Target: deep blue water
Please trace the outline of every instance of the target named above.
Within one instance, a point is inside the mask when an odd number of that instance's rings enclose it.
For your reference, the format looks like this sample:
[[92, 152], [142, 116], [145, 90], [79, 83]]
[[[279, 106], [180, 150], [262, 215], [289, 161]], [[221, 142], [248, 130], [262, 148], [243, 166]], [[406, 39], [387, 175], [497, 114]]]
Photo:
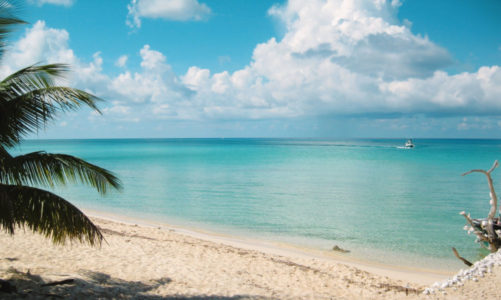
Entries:
[[[112, 139], [108, 140], [26, 140], [21, 147], [10, 150], [16, 154], [41, 150], [78, 156], [115, 172], [124, 183], [124, 190], [102, 197], [91, 189], [83, 186], [73, 186], [55, 191], [81, 207], [182, 225], [196, 226], [219, 232], [287, 242], [313, 248], [328, 249], [335, 245], [352, 250], [352, 255], [387, 263], [407, 264], [449, 269], [461, 267], [461, 263], [452, 256], [451, 247], [456, 247], [462, 255], [474, 260], [482, 253], [473, 236], [468, 236], [462, 229], [465, 220], [458, 213], [463, 210], [470, 212], [473, 217], [485, 217], [489, 209], [489, 194], [485, 176], [480, 174], [460, 176], [463, 172], [477, 168], [489, 169], [496, 158], [501, 158], [501, 140], [415, 140], [416, 149], [400, 149], [405, 140], [379, 139], [335, 140], [303, 139]], [[496, 187], [501, 187], [501, 168], [493, 173]]]

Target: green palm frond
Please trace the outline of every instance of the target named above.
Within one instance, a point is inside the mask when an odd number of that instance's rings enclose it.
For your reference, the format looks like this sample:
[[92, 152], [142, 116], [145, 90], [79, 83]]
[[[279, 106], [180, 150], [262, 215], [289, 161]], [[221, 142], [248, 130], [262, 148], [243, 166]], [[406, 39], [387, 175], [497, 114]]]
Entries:
[[13, 234], [16, 226], [27, 227], [31, 230], [52, 239], [54, 243], [62, 244], [69, 240], [77, 240], [81, 242], [87, 242], [92, 245], [100, 244], [104, 238], [99, 230], [80, 210], [64, 199], [50, 192], [31, 187], [0, 184], [0, 225], [9, 233]]
[[[33, 65], [20, 70], [0, 81], [0, 228], [12, 234], [17, 227], [25, 227], [51, 238], [56, 243], [63, 243], [67, 240], [77, 240], [95, 245], [102, 243], [103, 237], [99, 230], [80, 210], [64, 199], [48, 191], [25, 185], [39, 185], [51, 187], [62, 184], [79, 181], [94, 187], [102, 194], [106, 193], [110, 188], [121, 189], [120, 180], [111, 172], [73, 156], [62, 154], [50, 154], [43, 152], [35, 152], [15, 157], [11, 156], [5, 148], [16, 146], [21, 142], [21, 138], [27, 134], [36, 132], [56, 117], [58, 113], [77, 109], [84, 105], [100, 113], [96, 105], [100, 99], [86, 92], [72, 88], [59, 86], [58, 82], [69, 70], [69, 66], [64, 64], [49, 64], [45, 65]], [[5, 40], [15, 25], [25, 23], [13, 16], [18, 0], [0, 0], [0, 59], [5, 49]]]
[[0, 225], [3, 229], [12, 234], [14, 233], [14, 232], [15, 223], [13, 209], [14, 211], [13, 203], [8, 194], [0, 191]]
[[54, 86], [56, 78], [62, 76], [68, 69], [66, 65], [58, 64], [41, 66], [30, 66], [19, 71], [4, 79], [0, 84], [0, 145], [8, 146], [12, 146], [18, 143], [24, 135], [35, 132], [56, 117], [57, 113], [77, 109], [83, 105], [86, 105], [99, 112], [96, 103], [102, 99], [80, 90], [66, 87]]
[[0, 84], [0, 88], [6, 88], [15, 90], [19, 95], [38, 88], [42, 88], [55, 85], [55, 80], [58, 78], [63, 78], [69, 71], [69, 66], [65, 64], [49, 64], [47, 65], [34, 65], [26, 67], [4, 78]]
[[51, 154], [41, 151], [13, 157], [0, 146], [0, 183], [23, 185], [41, 185], [53, 188], [58, 184], [76, 183], [78, 181], [89, 185], [97, 189], [101, 194], [105, 194], [110, 187], [121, 190], [121, 182], [114, 174], [100, 167], [96, 166], [76, 157], [64, 154]]

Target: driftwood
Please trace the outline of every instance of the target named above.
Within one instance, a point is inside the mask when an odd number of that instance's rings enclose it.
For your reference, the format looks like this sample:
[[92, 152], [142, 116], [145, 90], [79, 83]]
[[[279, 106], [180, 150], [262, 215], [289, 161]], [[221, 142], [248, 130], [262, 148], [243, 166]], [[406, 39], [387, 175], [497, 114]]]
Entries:
[[[467, 214], [463, 211], [459, 213], [462, 215], [470, 225], [470, 227], [467, 226], [466, 229], [469, 231], [467, 232], [472, 232], [477, 235], [477, 238], [479, 242], [487, 242], [487, 244], [489, 240], [488, 238], [483, 231], [477, 230], [477, 226], [474, 223], [469, 214]], [[481, 244], [482, 246], [484, 245], [482, 244]]]
[[455, 256], [462, 261], [465, 265], [470, 266], [474, 265], [471, 262], [460, 256], [456, 249], [453, 247], [452, 246], [452, 250]]
[[[499, 165], [498, 161], [496, 160], [491, 168], [487, 171], [479, 169], [475, 169], [462, 174], [462, 176], [477, 172], [486, 175], [490, 193], [490, 209], [487, 218], [483, 219], [472, 219], [469, 214], [463, 211], [459, 213], [466, 219], [468, 225], [464, 227], [469, 233], [472, 232], [477, 236], [477, 242], [479, 242], [485, 247], [494, 253], [501, 248], [501, 229], [501, 207], [500, 210], [500, 218], [495, 218], [496, 212], [498, 208], [497, 196], [494, 187], [491, 174]], [[459, 255], [455, 248], [453, 248], [454, 255], [466, 264], [471, 263]]]

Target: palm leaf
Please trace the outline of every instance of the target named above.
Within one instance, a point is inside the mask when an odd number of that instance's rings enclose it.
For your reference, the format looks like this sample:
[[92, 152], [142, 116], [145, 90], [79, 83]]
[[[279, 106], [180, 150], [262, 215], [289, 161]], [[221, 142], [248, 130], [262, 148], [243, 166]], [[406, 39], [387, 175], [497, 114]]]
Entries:
[[1, 220], [0, 225], [8, 232], [13, 234], [15, 227], [27, 227], [33, 231], [52, 239], [54, 243], [63, 244], [68, 240], [77, 240], [81, 242], [87, 242], [92, 245], [101, 244], [103, 237], [98, 227], [93, 224], [80, 210], [64, 199], [50, 192], [36, 188], [23, 186], [0, 184], [0, 196]]
[[46, 65], [34, 65], [26, 67], [14, 73], [3, 79], [0, 85], [1, 88], [12, 88], [18, 91], [22, 94], [37, 88], [41, 88], [54, 85], [57, 78], [63, 78], [69, 71], [69, 66], [65, 64], [50, 64]]
[[62, 76], [68, 69], [67, 65], [57, 64], [41, 66], [30, 66], [19, 71], [4, 79], [0, 84], [0, 145], [9, 146], [13, 146], [20, 142], [22, 136], [31, 133], [35, 132], [41, 127], [45, 126], [47, 122], [55, 118], [58, 112], [71, 110], [75, 110], [83, 105], [86, 105], [99, 112], [96, 104], [100, 99], [86, 92], [73, 88], [54, 86], [56, 78]]
[[[48, 154], [44, 152], [35, 152], [15, 157], [11, 156], [4, 148], [17, 145], [25, 134], [35, 132], [56, 117], [57, 113], [76, 109], [85, 105], [99, 112], [95, 103], [101, 99], [81, 90], [58, 86], [57, 80], [66, 74], [70, 67], [63, 64], [51, 64], [47, 65], [35, 65], [22, 69], [0, 81], [0, 227], [12, 234], [17, 226], [25, 227], [51, 238], [56, 243], [63, 243], [68, 239], [88, 242], [92, 245], [101, 243], [103, 239], [101, 232], [80, 210], [64, 199], [48, 191], [23, 185], [28, 184], [52, 186], [69, 182], [81, 181], [94, 187], [104, 195], [110, 187], [121, 189], [121, 183], [111, 172], [75, 157], [62, 154]], [[25, 23], [12, 15], [17, 5], [17, 0], [0, 0], [0, 59], [4, 54], [5, 40], [15, 25]]]
[[121, 182], [115, 175], [105, 169], [89, 163], [84, 160], [70, 155], [62, 154], [50, 154], [42, 151], [30, 153], [23, 155], [12, 157], [4, 148], [0, 147], [0, 183], [23, 185], [41, 185], [53, 188], [58, 184], [76, 183], [78, 181], [89, 185], [97, 189], [101, 194], [105, 194], [110, 188], [121, 189]]
[[8, 232], [12, 234], [14, 233], [14, 227], [15, 223], [13, 211], [13, 207], [12, 202], [8, 194], [4, 193], [0, 191], [0, 226], [6, 230]]

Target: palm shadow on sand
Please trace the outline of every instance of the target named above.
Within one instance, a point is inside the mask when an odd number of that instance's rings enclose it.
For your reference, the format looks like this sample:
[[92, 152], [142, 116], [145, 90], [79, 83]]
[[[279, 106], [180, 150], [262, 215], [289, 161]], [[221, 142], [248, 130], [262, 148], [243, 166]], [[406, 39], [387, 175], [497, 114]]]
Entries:
[[245, 299], [273, 299], [265, 297], [249, 295], [222, 296], [216, 295], [203, 295], [187, 296], [181, 295], [161, 296], [148, 294], [159, 288], [168, 288], [169, 283], [173, 281], [167, 277], [151, 280], [147, 282], [133, 281], [128, 281], [117, 278], [113, 278], [107, 274], [90, 271], [81, 271], [82, 278], [75, 278], [73, 283], [53, 286], [41, 286], [47, 283], [40, 276], [11, 269], [7, 272], [12, 276], [7, 280], [17, 288], [17, 292], [11, 293], [4, 293], [0, 292], [0, 298], [5, 299], [17, 299], [21, 298], [28, 299], [188, 299], [192, 300], [201, 299], [232, 300]]

